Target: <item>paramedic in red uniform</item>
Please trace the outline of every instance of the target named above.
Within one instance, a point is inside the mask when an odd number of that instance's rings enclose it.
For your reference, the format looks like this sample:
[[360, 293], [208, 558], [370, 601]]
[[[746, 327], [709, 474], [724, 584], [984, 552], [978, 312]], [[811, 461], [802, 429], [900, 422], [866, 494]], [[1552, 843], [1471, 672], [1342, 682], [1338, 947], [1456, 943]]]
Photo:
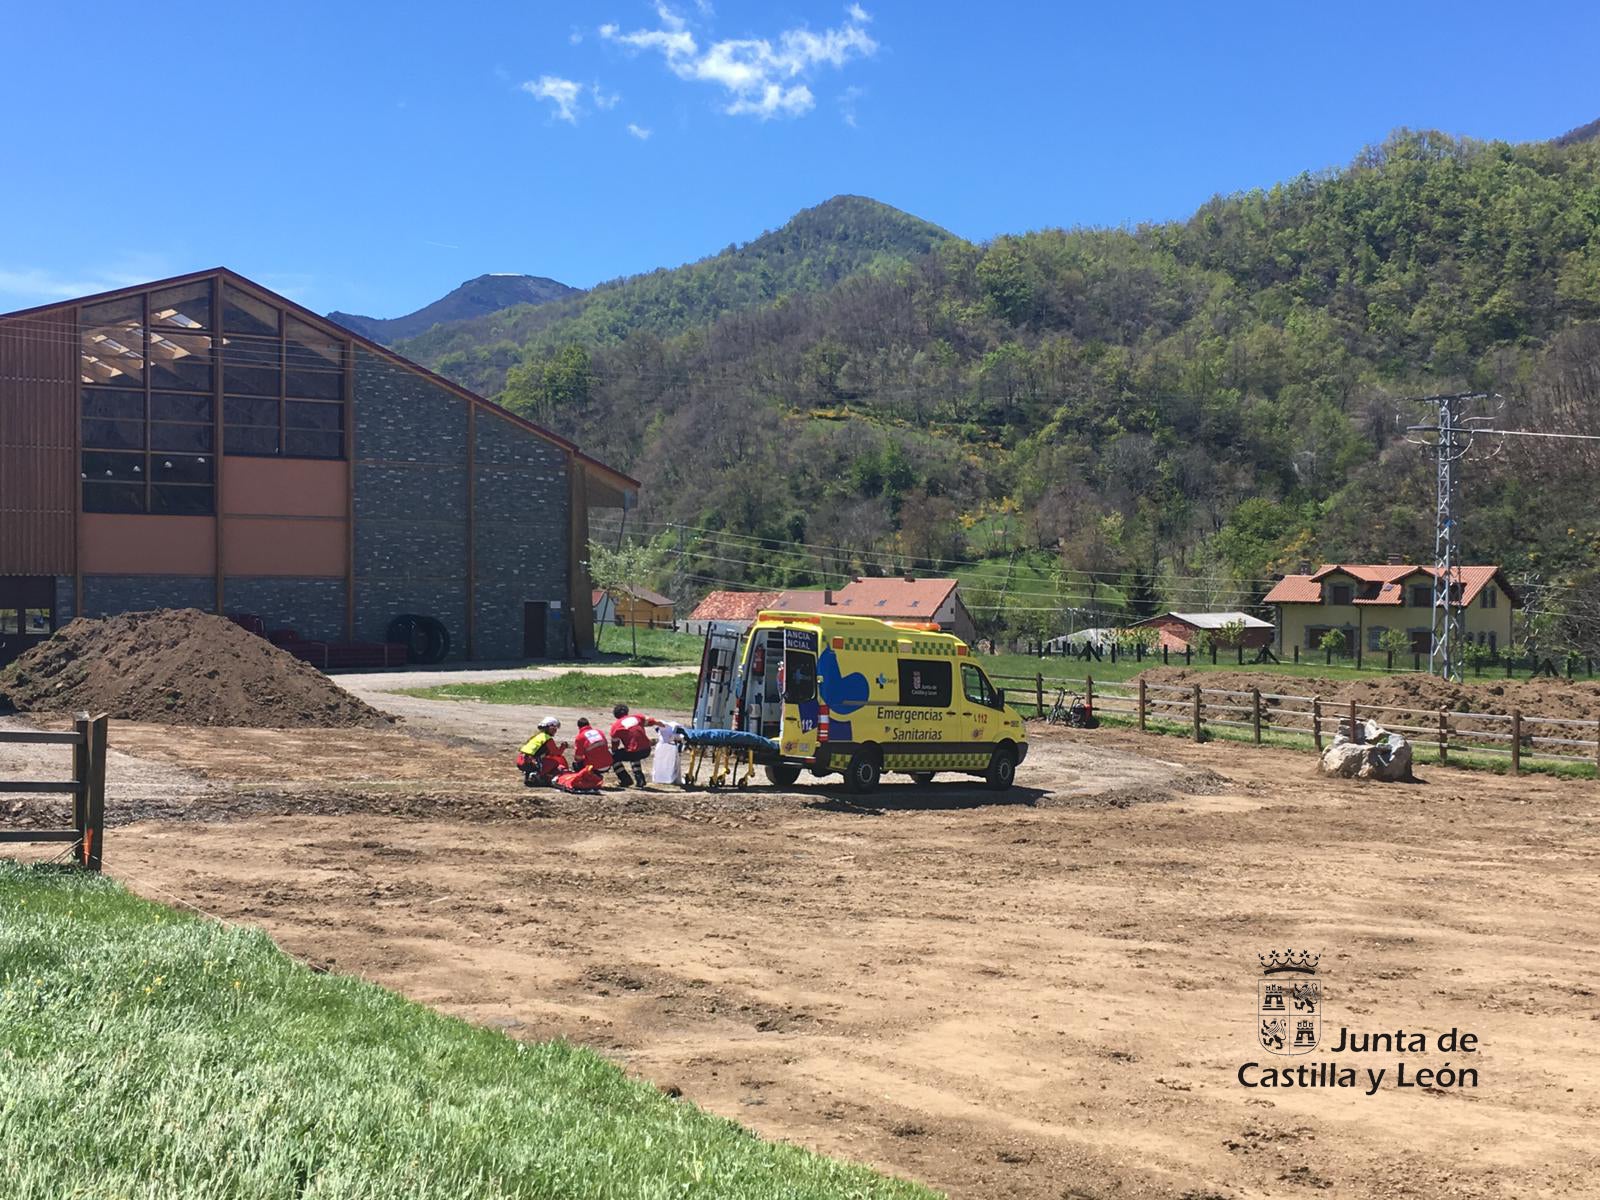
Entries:
[[646, 730], [647, 726], [659, 726], [663, 723], [653, 717], [630, 714], [627, 704], [617, 704], [614, 709], [615, 720], [610, 730], [611, 743], [619, 780], [625, 787], [628, 783], [627, 768], [631, 764], [635, 784], [641, 788], [647, 785], [640, 763], [652, 752], [652, 744]]
[[602, 777], [613, 766], [613, 758], [606, 735], [592, 725], [587, 718], [579, 718], [574, 741], [574, 760], [578, 767], [589, 766]]

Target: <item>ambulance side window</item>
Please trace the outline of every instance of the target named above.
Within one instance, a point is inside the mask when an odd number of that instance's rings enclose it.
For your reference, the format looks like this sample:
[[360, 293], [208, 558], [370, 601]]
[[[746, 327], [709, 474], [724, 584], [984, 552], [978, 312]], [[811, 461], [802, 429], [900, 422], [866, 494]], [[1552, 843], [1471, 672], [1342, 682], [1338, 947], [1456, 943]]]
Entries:
[[817, 686], [816, 659], [814, 655], [802, 651], [788, 650], [785, 655], [785, 702], [791, 704], [805, 703], [815, 699]]
[[996, 694], [986, 678], [978, 668], [969, 664], [963, 664], [962, 669], [963, 686], [966, 699], [973, 703], [992, 708], [998, 706]]

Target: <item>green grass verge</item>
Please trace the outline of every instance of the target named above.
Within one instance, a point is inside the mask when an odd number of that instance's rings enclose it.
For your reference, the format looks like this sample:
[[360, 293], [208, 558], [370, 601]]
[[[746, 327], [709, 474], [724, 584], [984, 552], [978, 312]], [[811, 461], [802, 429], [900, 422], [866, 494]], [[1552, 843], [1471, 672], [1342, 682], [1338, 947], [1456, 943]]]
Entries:
[[61, 1197], [426, 1200], [526, 1197], [927, 1197], [928, 1191], [786, 1145], [773, 1144], [626, 1075], [593, 1053], [566, 1043], [524, 1044], [448, 1017], [354, 978], [314, 973], [283, 954], [263, 933], [193, 918], [133, 896], [109, 879], [0, 861], [0, 1176], [10, 1200], [56, 1200]]
[[620, 701], [641, 712], [686, 713], [692, 711], [697, 679], [693, 673], [662, 676], [636, 676], [575, 671], [547, 679], [501, 681], [484, 684], [450, 684], [424, 689], [408, 689], [405, 694], [425, 697], [592, 710], [604, 716], [607, 726], [613, 706]]

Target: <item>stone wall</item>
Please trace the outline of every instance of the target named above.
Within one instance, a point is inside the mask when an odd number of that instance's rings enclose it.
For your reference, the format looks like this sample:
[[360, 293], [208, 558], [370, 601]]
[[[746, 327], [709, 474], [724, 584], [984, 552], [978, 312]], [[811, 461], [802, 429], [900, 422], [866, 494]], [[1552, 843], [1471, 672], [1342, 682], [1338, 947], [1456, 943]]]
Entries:
[[292, 628], [305, 640], [344, 641], [345, 609], [345, 581], [340, 579], [250, 576], [225, 578], [225, 608], [228, 613], [250, 613], [261, 617], [267, 629]]
[[151, 575], [85, 575], [83, 579], [84, 598], [80, 616], [101, 617], [124, 612], [147, 611], [160, 608], [197, 608], [208, 612], [214, 610], [216, 597], [214, 577], [191, 577]]
[[[383, 641], [390, 620], [404, 612], [432, 616], [443, 622], [452, 639], [451, 659], [467, 657], [468, 491], [468, 402], [451, 390], [362, 350], [357, 353], [354, 418], [356, 639]], [[568, 543], [567, 455], [563, 449], [507, 420], [480, 409], [475, 419], [474, 472], [476, 599], [473, 655], [480, 659], [514, 659], [523, 653], [523, 603], [538, 600], [551, 605], [547, 644], [551, 654], [565, 654], [570, 646], [570, 625], [566, 618]]]
[[547, 606], [546, 652], [554, 658], [571, 652], [571, 629], [567, 607], [569, 538], [567, 456], [559, 447], [511, 422], [483, 411], [476, 418], [475, 483], [476, 654], [485, 659], [520, 659], [523, 649], [523, 615], [526, 602], [544, 602]]

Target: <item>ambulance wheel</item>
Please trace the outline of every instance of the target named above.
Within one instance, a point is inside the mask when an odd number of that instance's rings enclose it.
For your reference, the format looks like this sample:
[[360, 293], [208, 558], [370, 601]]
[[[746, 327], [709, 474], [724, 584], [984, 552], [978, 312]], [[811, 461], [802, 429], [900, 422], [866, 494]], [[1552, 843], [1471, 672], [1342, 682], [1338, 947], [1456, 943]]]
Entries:
[[869, 793], [877, 787], [881, 772], [881, 764], [877, 750], [870, 748], [862, 748], [853, 754], [844, 773], [846, 791], [858, 794]]
[[1002, 746], [994, 750], [984, 776], [988, 789], [999, 791], [1009, 790], [1014, 784], [1016, 761], [1015, 751], [1007, 746]]
[[786, 788], [793, 786], [799, 778], [801, 769], [798, 765], [788, 764], [771, 764], [764, 767], [764, 771], [768, 781], [773, 787]]
[[910, 772], [910, 777], [915, 785], [922, 786], [926, 786], [932, 783], [935, 777], [935, 773], [930, 771]]

